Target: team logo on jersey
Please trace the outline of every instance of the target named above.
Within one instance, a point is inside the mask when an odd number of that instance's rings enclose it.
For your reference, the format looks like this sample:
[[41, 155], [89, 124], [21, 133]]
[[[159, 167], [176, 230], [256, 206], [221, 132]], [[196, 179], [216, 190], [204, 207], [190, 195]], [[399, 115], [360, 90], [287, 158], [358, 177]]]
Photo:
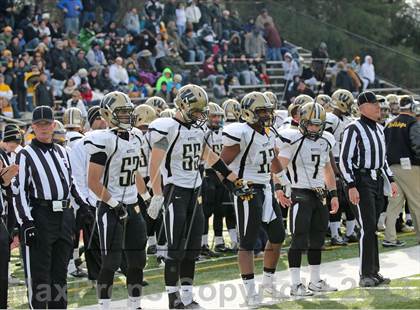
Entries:
[[198, 196], [197, 199], [198, 204], [202, 204], [202, 196]]
[[138, 215], [140, 212], [140, 208], [137, 204], [134, 208], [134, 210]]

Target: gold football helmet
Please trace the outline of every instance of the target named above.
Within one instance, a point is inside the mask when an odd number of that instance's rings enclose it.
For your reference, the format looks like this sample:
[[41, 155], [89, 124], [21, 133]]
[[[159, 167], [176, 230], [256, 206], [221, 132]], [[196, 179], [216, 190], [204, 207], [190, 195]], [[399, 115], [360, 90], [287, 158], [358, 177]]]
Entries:
[[324, 109], [326, 112], [330, 112], [333, 110], [332, 103], [332, 98], [329, 96], [325, 94], [320, 94], [315, 98], [315, 102], [319, 103]]
[[82, 114], [81, 110], [75, 107], [70, 108], [66, 109], [63, 115], [63, 120], [64, 128], [79, 128], [83, 129], [85, 122], [85, 120]]
[[[321, 136], [325, 128], [326, 114], [325, 110], [319, 103], [313, 102], [309, 102], [300, 107], [300, 119], [299, 128], [304, 136], [315, 140]], [[308, 125], [315, 125], [320, 126], [319, 130], [315, 132], [308, 130]]]
[[177, 95], [175, 99], [175, 103], [176, 107], [180, 112], [184, 119], [188, 123], [198, 123], [198, 125], [203, 125], [207, 118], [208, 106], [208, 98], [207, 94], [202, 87], [193, 84], [189, 84], [180, 88]]
[[66, 130], [64, 126], [60, 121], [56, 120], [53, 122], [55, 123], [53, 135], [53, 143], [55, 143], [64, 146], [66, 141]]
[[171, 118], [175, 117], [176, 112], [175, 109], [172, 109], [168, 108], [166, 109], [161, 112], [160, 113], [159, 117], [162, 118], [166, 117], [167, 118]]
[[278, 99], [275, 93], [274, 93], [270, 91], [265, 91], [267, 92], [262, 93], [267, 96], [272, 104], [273, 104], [274, 108], [278, 108], [278, 103], [279, 105]]
[[230, 122], [238, 122], [240, 118], [241, 114], [241, 105], [237, 100], [233, 99], [228, 99], [224, 101], [222, 105], [222, 110], [223, 108], [226, 118], [226, 120]]
[[399, 97], [395, 94], [388, 94], [386, 97], [387, 100], [390, 105], [395, 104], [399, 104]]
[[350, 91], [343, 89], [338, 89], [332, 94], [333, 106], [335, 108], [339, 110], [343, 113], [349, 113], [351, 112], [351, 108], [354, 102], [354, 97]]
[[135, 127], [144, 126], [148, 126], [151, 122], [157, 118], [156, 113], [156, 111], [150, 106], [145, 104], [141, 104], [134, 109], [134, 115], [136, 119]]
[[[213, 102], [209, 102], [208, 111], [208, 115], [207, 126], [212, 129], [218, 129], [223, 126], [223, 124], [225, 116], [224, 110], [217, 104]], [[213, 116], [220, 116], [220, 119], [216, 121], [214, 120]]]
[[289, 106], [288, 108], [288, 112], [289, 116], [293, 116], [291, 115], [294, 114], [294, 110], [308, 102], [313, 102], [313, 98], [312, 98], [309, 96], [304, 94], [300, 94], [302, 95], [297, 96], [294, 100]]
[[[254, 91], [244, 96], [241, 101], [242, 119], [249, 124], [258, 124], [264, 127], [271, 127], [273, 123], [274, 115], [274, 107], [269, 98], [262, 93]], [[265, 115], [261, 115], [262, 111], [266, 111]]]
[[152, 107], [155, 111], [157, 116], [159, 116], [161, 112], [167, 108], [168, 108], [168, 106], [164, 99], [160, 97], [156, 96], [155, 96], [148, 98], [145, 102], [145, 104]]
[[118, 91], [114, 91], [107, 94], [102, 98], [101, 103], [101, 115], [109, 124], [124, 130], [131, 130], [131, 129], [135, 123], [134, 106], [129, 97], [125, 94]]

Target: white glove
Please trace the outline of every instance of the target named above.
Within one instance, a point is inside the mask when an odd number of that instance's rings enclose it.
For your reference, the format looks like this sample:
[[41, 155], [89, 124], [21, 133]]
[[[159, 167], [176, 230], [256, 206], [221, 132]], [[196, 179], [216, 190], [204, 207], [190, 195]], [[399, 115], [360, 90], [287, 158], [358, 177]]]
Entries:
[[280, 183], [284, 188], [284, 193], [286, 197], [291, 197], [291, 183], [286, 174], [286, 172], [287, 171], [283, 170], [281, 172], [277, 174], [277, 176], [279, 179]]
[[150, 218], [154, 219], [154, 220], [158, 218], [159, 213], [163, 206], [164, 201], [164, 197], [161, 195], [156, 195], [152, 197], [149, 207], [147, 208], [147, 212]]

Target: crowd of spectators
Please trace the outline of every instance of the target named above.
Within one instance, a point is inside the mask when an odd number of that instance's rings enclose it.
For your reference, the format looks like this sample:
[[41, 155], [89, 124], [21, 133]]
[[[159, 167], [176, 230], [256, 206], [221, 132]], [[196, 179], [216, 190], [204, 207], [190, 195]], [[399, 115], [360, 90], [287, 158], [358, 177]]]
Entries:
[[[174, 0], [147, 0], [142, 8], [131, 8], [121, 19], [117, 19], [121, 3], [117, 0], [98, 1], [94, 0], [60, 0], [52, 12], [44, 12], [27, 4], [19, 9], [13, 6], [13, 1], [6, 1], [0, 12], [0, 80], [9, 87], [6, 92], [0, 91], [2, 111], [13, 111], [9, 116], [19, 117], [20, 112], [30, 112], [37, 104], [50, 105], [59, 111], [70, 106], [92, 105], [107, 92], [118, 89], [125, 92], [134, 98], [143, 98], [153, 95], [161, 96], [171, 104], [180, 86], [188, 82], [206, 83], [207, 88], [218, 102], [232, 95], [229, 85], [254, 85], [269, 82], [266, 70], [266, 60], [285, 60], [290, 80], [297, 71], [296, 55], [284, 42], [266, 9], [262, 10], [257, 17], [243, 21], [236, 10], [227, 11], [218, 0], [207, 1], [195, 0], [180, 1]], [[198, 62], [195, 66], [186, 66], [186, 62]]]

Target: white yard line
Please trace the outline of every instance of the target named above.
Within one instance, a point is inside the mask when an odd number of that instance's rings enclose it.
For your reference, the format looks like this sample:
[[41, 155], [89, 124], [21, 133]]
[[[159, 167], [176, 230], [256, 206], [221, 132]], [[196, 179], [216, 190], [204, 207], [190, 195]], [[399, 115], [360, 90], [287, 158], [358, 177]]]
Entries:
[[[194, 288], [195, 299], [204, 309], [242, 309], [247, 307], [244, 304], [244, 289], [240, 279], [235, 280], [226, 281], [200, 286]], [[420, 274], [420, 246], [411, 247], [380, 254], [381, 274], [392, 279], [396, 279]], [[352, 258], [323, 264], [321, 270], [321, 277], [327, 280], [329, 284], [336, 287], [340, 290], [344, 290], [357, 287], [359, 279], [358, 270], [359, 263], [358, 258]], [[276, 300], [264, 299], [264, 303], [272, 304], [284, 301], [296, 300], [289, 297], [290, 285], [289, 271], [286, 270], [276, 272], [277, 284], [277, 288], [282, 291], [285, 298]], [[162, 293], [149, 295], [143, 297], [142, 304], [142, 309], [164, 309], [168, 307], [167, 294], [163, 292]], [[112, 301], [111, 309], [127, 309], [127, 300]], [[302, 277], [306, 283], [309, 281], [309, 272], [308, 267], [302, 267]], [[257, 283], [261, 283], [262, 276], [256, 276]], [[97, 309], [97, 306], [83, 307], [83, 309]], [[336, 298], [331, 300], [343, 301], [346, 298]], [[385, 287], [380, 287], [374, 289], [392, 289]], [[315, 296], [310, 300], [321, 300]], [[326, 295], [324, 299], [329, 300]]]

